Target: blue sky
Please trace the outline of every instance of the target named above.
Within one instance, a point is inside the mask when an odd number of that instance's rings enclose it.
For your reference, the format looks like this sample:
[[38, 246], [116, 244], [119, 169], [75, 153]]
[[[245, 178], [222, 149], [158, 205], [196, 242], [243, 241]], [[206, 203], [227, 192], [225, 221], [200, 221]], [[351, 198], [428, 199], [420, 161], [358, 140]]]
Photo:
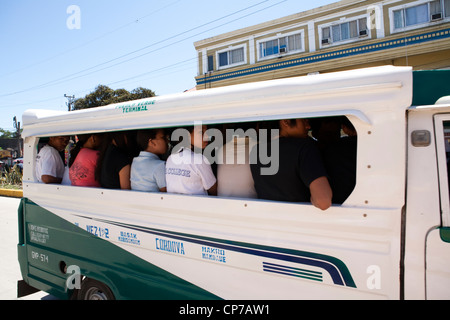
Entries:
[[[302, 0], [230, 0], [226, 1], [208, 0], [119, 0], [0, 0], [0, 128], [13, 131], [13, 117], [17, 116], [18, 121], [22, 122], [22, 113], [27, 109], [67, 110], [65, 94], [80, 98], [93, 91], [100, 83], [115, 89], [123, 88], [130, 90], [139, 87], [149, 88], [159, 95], [181, 92], [194, 87], [197, 70], [196, 53], [193, 42], [324, 5], [337, 1], [329, 0], [306, 1]], [[77, 6], [79, 13], [70, 9], [71, 4]]]

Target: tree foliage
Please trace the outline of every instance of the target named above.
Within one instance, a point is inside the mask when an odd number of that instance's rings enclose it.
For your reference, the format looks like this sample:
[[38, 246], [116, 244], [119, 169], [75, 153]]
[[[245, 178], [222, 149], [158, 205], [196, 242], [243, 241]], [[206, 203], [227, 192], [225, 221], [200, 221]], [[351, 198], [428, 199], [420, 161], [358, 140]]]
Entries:
[[133, 100], [141, 99], [155, 96], [155, 94], [152, 90], [140, 87], [134, 89], [130, 92], [125, 89], [120, 89], [114, 90], [104, 85], [98, 85], [94, 91], [88, 94], [83, 98], [76, 99], [72, 107], [72, 110], [78, 110], [96, 107]]
[[16, 133], [5, 129], [1, 129], [0, 127], [0, 138], [14, 138], [16, 137]]

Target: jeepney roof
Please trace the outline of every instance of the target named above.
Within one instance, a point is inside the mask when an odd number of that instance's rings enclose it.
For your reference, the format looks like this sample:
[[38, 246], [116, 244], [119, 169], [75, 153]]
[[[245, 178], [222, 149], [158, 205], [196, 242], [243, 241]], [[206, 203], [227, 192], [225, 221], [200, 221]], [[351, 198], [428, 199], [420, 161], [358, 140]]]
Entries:
[[266, 81], [160, 96], [114, 104], [106, 106], [69, 112], [33, 109], [25, 111], [23, 115], [23, 137], [34, 136], [45, 136], [138, 129], [142, 128], [173, 127], [193, 124], [199, 122], [205, 124], [267, 120], [289, 118], [312, 117], [339, 115], [348, 115], [353, 116], [368, 124], [372, 123], [375, 114], [386, 111], [403, 113], [412, 103], [412, 69], [408, 67], [383, 66], [379, 67]]

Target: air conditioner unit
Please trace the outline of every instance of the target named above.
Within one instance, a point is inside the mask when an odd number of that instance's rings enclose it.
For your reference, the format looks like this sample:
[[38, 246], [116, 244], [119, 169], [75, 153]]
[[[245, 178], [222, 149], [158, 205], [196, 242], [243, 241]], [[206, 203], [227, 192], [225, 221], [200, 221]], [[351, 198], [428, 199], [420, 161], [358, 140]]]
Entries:
[[322, 45], [326, 45], [331, 44], [331, 39], [329, 38], [325, 38], [321, 40], [322, 44]]
[[359, 32], [359, 36], [362, 37], [369, 35], [368, 34], [368, 30], [366, 29], [364, 30], [360, 30]]
[[442, 12], [438, 12], [440, 13], [435, 13], [431, 15], [431, 21], [435, 21], [443, 19], [442, 18]]
[[279, 52], [280, 54], [285, 53], [287, 52], [287, 48], [285, 47], [281, 47], [279, 50]]

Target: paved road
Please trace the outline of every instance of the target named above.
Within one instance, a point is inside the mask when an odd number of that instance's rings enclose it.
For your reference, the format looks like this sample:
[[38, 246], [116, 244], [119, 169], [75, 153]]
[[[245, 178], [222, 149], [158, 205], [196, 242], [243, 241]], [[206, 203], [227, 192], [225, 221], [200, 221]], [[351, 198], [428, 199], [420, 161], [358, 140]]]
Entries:
[[17, 243], [18, 239], [17, 216], [17, 209], [19, 205], [20, 199], [0, 196], [0, 281], [0, 300], [52, 300], [56, 298], [44, 292], [40, 292], [24, 297], [17, 299], [17, 281], [22, 279], [20, 272], [19, 264], [17, 258]]

